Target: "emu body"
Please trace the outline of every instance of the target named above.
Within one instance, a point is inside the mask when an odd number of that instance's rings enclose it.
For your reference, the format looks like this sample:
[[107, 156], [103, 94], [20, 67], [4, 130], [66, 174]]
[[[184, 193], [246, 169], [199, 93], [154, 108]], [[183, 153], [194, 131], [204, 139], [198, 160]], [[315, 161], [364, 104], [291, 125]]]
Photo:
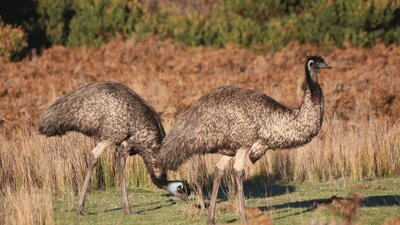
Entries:
[[246, 221], [244, 210], [244, 198], [242, 181], [244, 173], [243, 172], [246, 156], [254, 163], [264, 155], [267, 150], [293, 148], [306, 144], [318, 133], [322, 125], [323, 107], [323, 94], [317, 80], [317, 70], [324, 68], [330, 68], [320, 56], [308, 57], [305, 64], [306, 82], [303, 99], [300, 108], [291, 108], [281, 104], [265, 94], [246, 89], [231, 86], [218, 88], [206, 94], [199, 99], [185, 112], [180, 116], [163, 142], [159, 156], [159, 161], [165, 169], [175, 170], [192, 155], [199, 154], [219, 153], [223, 155], [215, 168], [214, 183], [208, 217], [208, 223], [214, 224], [214, 216], [217, 193], [220, 181], [228, 162], [234, 159], [234, 166], [238, 188], [238, 196], [240, 213], [242, 222]]
[[[85, 85], [72, 92], [61, 97], [54, 102], [42, 115], [39, 126], [39, 132], [47, 136], [63, 135], [70, 131], [76, 131], [99, 140], [98, 144], [91, 152], [88, 163], [88, 167], [83, 187], [80, 196], [78, 205], [76, 210], [78, 214], [84, 214], [83, 208], [87, 191], [90, 181], [92, 170], [101, 154], [110, 146], [115, 145], [116, 147], [117, 162], [120, 174], [122, 198], [123, 208], [127, 214], [131, 214], [126, 190], [124, 169], [127, 156], [130, 155], [139, 154], [143, 159], [152, 180], [158, 187], [166, 190], [179, 197], [186, 199], [186, 195], [184, 191], [184, 184], [181, 182], [168, 182], [165, 174], [157, 161], [160, 145], [165, 135], [164, 129], [157, 114], [149, 104], [132, 90], [122, 84], [114, 82], [100, 82]], [[170, 188], [172, 183], [177, 183], [177, 185], [172, 185], [175, 189]]]

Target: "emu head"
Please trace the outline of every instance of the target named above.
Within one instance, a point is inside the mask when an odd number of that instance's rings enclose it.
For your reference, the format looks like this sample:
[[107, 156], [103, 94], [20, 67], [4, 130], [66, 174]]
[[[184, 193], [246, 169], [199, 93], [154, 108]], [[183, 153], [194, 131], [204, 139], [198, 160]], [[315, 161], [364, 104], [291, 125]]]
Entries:
[[314, 81], [317, 81], [317, 71], [320, 69], [331, 69], [332, 67], [325, 63], [324, 59], [320, 56], [309, 56], [306, 61], [305, 66], [306, 74], [310, 76]]
[[188, 196], [190, 196], [191, 190], [188, 185], [186, 181], [170, 181], [166, 187], [165, 190], [169, 192], [171, 194], [181, 199], [186, 202], [188, 201]]

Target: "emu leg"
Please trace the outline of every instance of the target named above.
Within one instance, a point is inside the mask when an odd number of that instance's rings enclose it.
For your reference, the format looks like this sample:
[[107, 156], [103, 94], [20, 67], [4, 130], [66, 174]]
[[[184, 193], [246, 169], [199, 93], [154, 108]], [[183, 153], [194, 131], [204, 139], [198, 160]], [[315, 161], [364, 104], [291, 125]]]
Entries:
[[237, 196], [239, 204], [239, 208], [240, 216], [241, 223], [246, 223], [245, 206], [244, 196], [243, 183], [244, 172], [243, 170], [241, 171], [235, 171], [235, 176], [237, 184]]
[[90, 181], [92, 173], [94, 167], [97, 162], [97, 160], [107, 147], [111, 145], [113, 143], [105, 141], [97, 144], [97, 146], [91, 151], [88, 162], [88, 167], [86, 173], [84, 184], [82, 188], [78, 204], [76, 211], [78, 215], [85, 215], [85, 212], [83, 211], [85, 199], [87, 191]]
[[208, 217], [207, 224], [215, 224], [215, 207], [217, 199], [218, 191], [220, 182], [222, 177], [224, 173], [224, 171], [228, 164], [231, 159], [231, 157], [229, 156], [225, 156], [225, 155], [220, 158], [220, 159], [215, 168], [214, 176], [213, 187], [210, 204], [208, 212]]
[[245, 160], [247, 153], [247, 149], [239, 149], [235, 157], [234, 168], [234, 172], [236, 180], [238, 190], [237, 191], [237, 195], [239, 206], [240, 218], [241, 224], [247, 224], [247, 222], [245, 212], [245, 203], [243, 186], [244, 168]]
[[120, 183], [122, 195], [122, 202], [124, 210], [126, 214], [131, 215], [132, 213], [130, 209], [130, 208], [127, 195], [126, 186], [125, 174], [124, 172], [126, 161], [127, 156], [127, 152], [126, 152], [121, 149], [123, 151], [119, 151], [117, 154], [117, 158], [120, 176]]

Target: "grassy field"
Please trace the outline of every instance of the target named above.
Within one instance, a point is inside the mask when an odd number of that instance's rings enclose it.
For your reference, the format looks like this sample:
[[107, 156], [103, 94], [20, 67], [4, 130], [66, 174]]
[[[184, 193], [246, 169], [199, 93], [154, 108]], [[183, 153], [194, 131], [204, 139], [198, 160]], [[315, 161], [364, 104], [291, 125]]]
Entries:
[[[137, 156], [128, 158], [126, 172], [132, 208], [137, 214], [127, 218], [121, 209], [118, 176], [116, 176], [114, 150], [110, 149], [101, 159], [95, 170], [91, 185], [93, 192], [88, 196], [87, 206], [88, 212], [95, 213], [84, 217], [77, 217], [74, 211], [77, 201], [76, 197], [82, 186], [88, 152], [95, 146], [95, 141], [74, 132], [63, 137], [46, 138], [29, 129], [17, 131], [11, 139], [0, 135], [0, 225], [5, 224], [139, 224], [204, 224], [207, 215], [194, 206], [198, 200], [194, 196], [189, 205], [165, 197], [150, 182], [142, 159]], [[345, 197], [352, 192], [357, 192], [365, 196], [358, 218], [364, 224], [378, 224], [400, 212], [400, 193], [397, 189], [400, 185], [399, 168], [400, 164], [399, 129], [397, 125], [388, 126], [384, 123], [363, 123], [349, 130], [336, 121], [327, 121], [319, 136], [308, 145], [294, 150], [268, 152], [265, 157], [254, 165], [248, 164], [245, 169], [247, 178], [245, 186], [247, 206], [261, 209], [276, 224], [306, 224], [321, 220], [324, 225], [333, 218], [338, 218], [330, 211], [353, 210], [358, 207], [339, 206], [336, 210], [337, 203], [327, 201], [333, 196]], [[195, 157], [183, 166], [178, 172], [169, 174], [170, 179], [187, 180], [198, 188], [204, 187], [206, 196], [211, 188], [212, 172], [219, 155]], [[224, 180], [225, 186], [220, 195], [221, 203], [217, 205], [217, 221], [221, 223], [237, 223], [235, 211], [235, 185], [232, 173], [228, 172]], [[293, 183], [279, 183], [266, 185], [267, 182], [279, 182], [290, 181]], [[320, 207], [313, 207], [315, 203], [325, 203]]]
[[[396, 177], [361, 181], [357, 182], [343, 181], [326, 182], [322, 183], [316, 182], [263, 184], [263, 182], [246, 182], [245, 187], [247, 207], [256, 207], [263, 211], [270, 217], [274, 224], [309, 224], [313, 221], [324, 222], [342, 222], [342, 216], [333, 212], [332, 206], [324, 206], [332, 196], [345, 197], [351, 192], [359, 193], [364, 197], [358, 212], [355, 217], [354, 222], [359, 222], [365, 224], [381, 224], [385, 221], [400, 215], [400, 194], [398, 190], [400, 183], [400, 178]], [[188, 205], [174, 198], [166, 197], [162, 192], [146, 189], [129, 189], [129, 198], [131, 202], [131, 206], [135, 214], [131, 216], [125, 216], [121, 207], [119, 190], [112, 189], [104, 191], [95, 191], [89, 194], [86, 209], [90, 214], [86, 216], [77, 216], [74, 211], [75, 207], [70, 200], [54, 198], [53, 203], [54, 221], [58, 224], [204, 224], [206, 220], [206, 212], [202, 211], [196, 207], [196, 201], [193, 196]], [[217, 223], [238, 224], [238, 218], [235, 207], [235, 199], [228, 199], [224, 193], [224, 189], [221, 189], [217, 209]]]

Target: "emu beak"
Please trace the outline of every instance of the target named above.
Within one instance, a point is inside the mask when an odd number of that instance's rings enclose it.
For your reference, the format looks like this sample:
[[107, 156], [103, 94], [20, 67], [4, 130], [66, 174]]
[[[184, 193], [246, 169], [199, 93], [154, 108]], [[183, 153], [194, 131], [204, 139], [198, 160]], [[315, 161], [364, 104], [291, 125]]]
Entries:
[[183, 200], [185, 203], [188, 203], [188, 197], [187, 193], [183, 192], [181, 193], [177, 193], [177, 195], [176, 196]]
[[332, 69], [332, 67], [327, 64], [323, 62], [324, 63], [319, 63], [318, 65], [319, 69]]

